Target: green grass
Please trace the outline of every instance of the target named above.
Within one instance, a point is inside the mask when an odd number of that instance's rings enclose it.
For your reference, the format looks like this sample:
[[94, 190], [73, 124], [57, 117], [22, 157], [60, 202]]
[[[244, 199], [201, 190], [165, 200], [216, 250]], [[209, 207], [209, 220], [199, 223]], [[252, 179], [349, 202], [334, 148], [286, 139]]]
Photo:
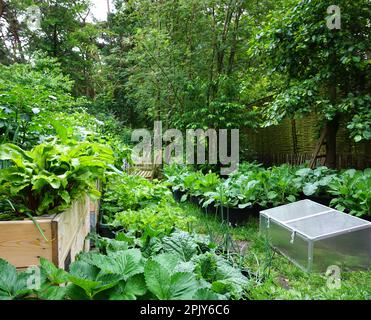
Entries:
[[340, 288], [331, 289], [328, 285], [329, 278], [324, 275], [313, 273], [309, 274], [303, 271], [278, 253], [272, 251], [264, 238], [260, 236], [258, 231], [259, 227], [257, 218], [252, 218], [243, 226], [236, 228], [230, 228], [226, 224], [222, 224], [214, 217], [203, 214], [199, 208], [190, 204], [182, 204], [183, 209], [189, 214], [196, 217], [196, 221], [192, 224], [192, 230], [199, 233], [207, 234], [225, 244], [227, 248], [236, 249], [246, 244], [245, 250], [238, 250], [244, 258], [238, 260], [236, 255], [232, 255], [239, 264], [244, 268], [251, 271], [252, 279], [250, 287], [247, 293], [247, 298], [260, 300], [273, 299], [285, 300], [298, 299], [320, 299], [335, 300], [339, 299], [346, 300], [371, 300], [371, 272], [367, 271], [345, 272], [341, 273], [341, 277]]

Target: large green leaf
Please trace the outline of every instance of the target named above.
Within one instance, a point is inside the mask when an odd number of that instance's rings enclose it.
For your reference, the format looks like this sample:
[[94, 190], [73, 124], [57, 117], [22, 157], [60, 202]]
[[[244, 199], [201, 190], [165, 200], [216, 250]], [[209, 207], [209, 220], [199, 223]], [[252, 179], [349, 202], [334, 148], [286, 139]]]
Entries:
[[145, 281], [144, 274], [138, 274], [134, 276], [130, 278], [129, 278], [125, 285], [124, 291], [126, 295], [142, 296], [146, 294], [147, 290], [147, 286]]
[[198, 290], [197, 290], [192, 299], [193, 300], [198, 300], [202, 301], [211, 300], [224, 300], [225, 298], [225, 297], [214, 292], [209, 289], [205, 288], [203, 288]]
[[163, 240], [163, 245], [165, 252], [166, 252], [178, 255], [183, 261], [189, 261], [197, 252], [197, 245], [193, 239], [188, 233], [180, 231], [176, 231], [169, 237], [165, 237]]
[[172, 300], [191, 300], [199, 287], [194, 274], [190, 273], [182, 272], [177, 272], [171, 276], [170, 296], [169, 299]]
[[199, 287], [195, 277], [193, 273], [179, 272], [175, 273], [171, 275], [167, 269], [162, 267], [161, 264], [155, 261], [148, 261], [146, 264], [144, 273], [146, 282], [148, 288], [158, 299], [163, 300], [188, 300], [192, 298], [196, 292]]
[[40, 260], [41, 272], [45, 274], [45, 275], [51, 283], [56, 284], [62, 284], [67, 282], [68, 278], [68, 273], [65, 271], [56, 267], [53, 263], [44, 258], [40, 258]]
[[117, 285], [121, 281], [122, 277], [118, 275], [106, 274], [100, 274], [99, 269], [95, 265], [91, 265], [84, 261], [77, 261], [72, 264], [71, 267], [69, 279], [72, 285], [69, 286], [67, 293], [73, 299], [79, 299], [85, 295], [85, 299], [93, 299], [95, 295], [104, 291], [112, 288]]
[[143, 267], [142, 256], [140, 250], [134, 249], [130, 249], [125, 251], [110, 252], [108, 256], [100, 254], [93, 254], [83, 257], [84, 261], [89, 263], [99, 268], [101, 273], [110, 274], [114, 274], [119, 275], [125, 280], [135, 275], [143, 272]]
[[163, 268], [158, 262], [154, 261], [147, 261], [144, 269], [144, 273], [146, 284], [148, 288], [157, 298], [161, 300], [165, 300], [169, 299], [170, 295], [171, 286], [170, 279], [170, 275], [167, 269]]
[[0, 258], [0, 291], [3, 291], [4, 294], [9, 294], [9, 296], [11, 296], [14, 290], [14, 286], [17, 280], [17, 273], [15, 267], [11, 265], [6, 261]]
[[171, 253], [164, 253], [157, 256], [153, 257], [153, 261], [155, 261], [157, 262], [170, 273], [173, 273], [176, 267], [183, 261], [179, 255]]
[[37, 296], [39, 299], [46, 300], [63, 300], [65, 297], [67, 293], [67, 287], [44, 285], [41, 289], [37, 291]]
[[315, 183], [306, 183], [303, 188], [303, 192], [306, 196], [310, 196], [315, 194], [317, 192], [318, 188], [318, 186], [319, 186], [317, 182]]
[[33, 290], [27, 288], [27, 280], [29, 276], [28, 274], [24, 272], [19, 274], [17, 274], [16, 268], [8, 263], [8, 262], [0, 258], [0, 299], [5, 299], [7, 300], [14, 299], [25, 296]]

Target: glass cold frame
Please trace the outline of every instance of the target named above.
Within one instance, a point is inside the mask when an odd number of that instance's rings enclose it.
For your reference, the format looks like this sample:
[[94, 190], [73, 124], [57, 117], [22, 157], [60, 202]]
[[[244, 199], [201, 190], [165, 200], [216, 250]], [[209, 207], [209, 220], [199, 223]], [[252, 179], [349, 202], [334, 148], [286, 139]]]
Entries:
[[307, 271], [325, 272], [330, 265], [337, 265], [344, 269], [369, 269], [371, 260], [371, 223], [308, 200], [303, 200], [294, 203], [267, 210], [261, 211], [260, 220], [260, 227], [261, 233], [268, 236], [271, 244], [275, 248], [290, 260], [304, 270]]

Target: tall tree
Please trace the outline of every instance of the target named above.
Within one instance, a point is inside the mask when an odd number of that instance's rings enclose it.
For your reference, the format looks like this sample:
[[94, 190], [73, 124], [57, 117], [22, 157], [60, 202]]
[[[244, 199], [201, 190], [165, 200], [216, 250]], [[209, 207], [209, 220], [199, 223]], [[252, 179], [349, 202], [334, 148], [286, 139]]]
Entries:
[[[246, 96], [241, 94], [244, 76], [249, 63], [245, 54], [247, 41], [250, 34], [248, 28], [253, 16], [249, 14], [250, 6], [255, 8], [255, 3], [243, 0], [183, 0], [163, 1], [134, 0], [130, 1], [116, 1], [122, 5], [117, 14], [126, 15], [127, 21], [135, 21], [131, 34], [124, 38], [124, 43], [130, 43], [130, 49], [124, 57], [116, 57], [126, 61], [128, 80], [125, 86], [128, 100], [135, 102], [137, 113], [145, 114], [150, 119], [162, 119], [166, 125], [179, 128], [196, 127], [230, 128], [241, 124], [252, 125], [252, 113], [246, 111]], [[117, 51], [122, 52], [119, 46]]]
[[[274, 12], [271, 16], [269, 23], [257, 28], [256, 36], [251, 43], [250, 52], [253, 56], [260, 57], [262, 70], [279, 73], [286, 79], [275, 93], [273, 101], [262, 111], [266, 125], [276, 124], [285, 117], [316, 112], [323, 124], [327, 128], [326, 144], [327, 166], [336, 167], [336, 136], [339, 126], [339, 116], [346, 116], [348, 120], [348, 129], [356, 142], [371, 139], [370, 80], [369, 53], [370, 15], [368, 0], [341, 0], [337, 1], [340, 11], [330, 15], [328, 9], [334, 1], [314, 0], [303, 0], [298, 3], [292, 0], [283, 2], [282, 10]], [[340, 30], [334, 25], [335, 19], [341, 19]]]
[[46, 53], [50, 56], [58, 59], [61, 63], [64, 72], [70, 75], [75, 82], [75, 86], [74, 91], [75, 95], [85, 95], [91, 97], [95, 97], [95, 92], [93, 80], [94, 68], [94, 64], [99, 58], [97, 44], [100, 33], [99, 27], [94, 24], [87, 21], [88, 16], [90, 12], [90, 0], [46, 0], [38, 3], [41, 13], [41, 29], [34, 32], [29, 32], [29, 51], [33, 52], [38, 50]]

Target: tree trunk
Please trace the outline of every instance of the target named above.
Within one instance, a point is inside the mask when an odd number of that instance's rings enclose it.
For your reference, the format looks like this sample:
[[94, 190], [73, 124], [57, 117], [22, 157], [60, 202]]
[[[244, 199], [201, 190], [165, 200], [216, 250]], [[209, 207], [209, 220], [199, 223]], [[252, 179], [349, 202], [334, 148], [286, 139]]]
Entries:
[[336, 137], [339, 127], [339, 117], [337, 116], [332, 120], [327, 122], [326, 125], [327, 129], [326, 140], [326, 160], [325, 165], [330, 168], [335, 169], [337, 165], [337, 158], [336, 141]]
[[3, 1], [4, 0], [0, 0], [0, 18], [1, 18], [3, 14], [5, 9], [5, 5]]
[[[326, 122], [326, 130], [327, 128], [326, 137], [326, 158], [325, 165], [330, 168], [335, 169], [337, 165], [336, 137], [339, 127], [339, 115], [335, 115], [335, 117], [331, 120]], [[336, 107], [337, 101], [337, 78], [335, 73], [332, 78], [332, 83], [330, 83], [329, 90], [330, 100], [332, 105]], [[337, 61], [336, 57], [336, 53], [333, 53], [332, 60], [334, 65], [336, 65]]]

